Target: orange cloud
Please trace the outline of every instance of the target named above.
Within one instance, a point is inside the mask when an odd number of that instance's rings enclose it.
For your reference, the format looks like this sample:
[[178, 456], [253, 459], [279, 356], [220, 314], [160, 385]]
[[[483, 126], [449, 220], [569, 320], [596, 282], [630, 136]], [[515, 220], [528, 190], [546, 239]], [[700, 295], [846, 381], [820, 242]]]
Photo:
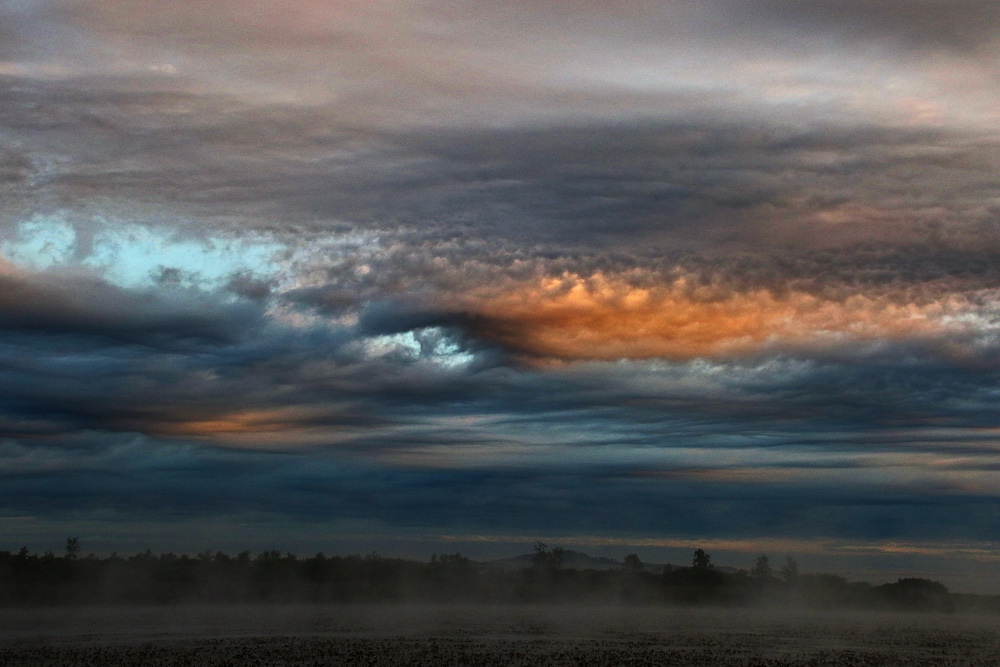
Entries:
[[234, 434], [252, 432], [280, 432], [288, 429], [295, 424], [275, 411], [252, 411], [234, 414], [230, 414], [213, 419], [197, 419], [180, 422], [172, 425], [166, 430], [178, 435], [209, 437], [220, 435]]
[[733, 356], [751, 353], [767, 346], [827, 346], [848, 341], [931, 337], [960, 327], [946, 318], [963, 310], [961, 302], [895, 303], [887, 299], [854, 295], [835, 301], [801, 292], [778, 294], [768, 290], [730, 291], [694, 286], [682, 278], [663, 286], [635, 286], [627, 280], [598, 274], [588, 277], [570, 274], [511, 290], [474, 292], [466, 297], [478, 334], [526, 356], [565, 360], [610, 360], [624, 358], [656, 358], [679, 359]]
[[189, 414], [178, 412], [155, 412], [135, 418], [119, 420], [117, 426], [162, 436], [179, 436], [189, 439], [211, 441], [217, 444], [248, 444], [263, 443], [275, 444], [275, 434], [282, 434], [280, 442], [288, 444], [309, 444], [314, 440], [326, 442], [340, 429], [334, 426], [323, 426], [322, 415], [304, 408], [279, 408], [267, 410], [249, 410], [213, 413], [209, 410], [194, 411]]

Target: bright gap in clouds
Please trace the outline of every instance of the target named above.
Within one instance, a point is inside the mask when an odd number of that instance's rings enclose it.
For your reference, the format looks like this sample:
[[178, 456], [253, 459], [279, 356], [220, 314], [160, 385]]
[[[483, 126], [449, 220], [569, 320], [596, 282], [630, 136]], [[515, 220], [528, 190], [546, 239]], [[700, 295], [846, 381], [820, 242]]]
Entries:
[[159, 282], [196, 286], [209, 289], [219, 287], [234, 274], [248, 274], [261, 277], [273, 275], [278, 269], [277, 256], [284, 246], [262, 237], [236, 239], [207, 234], [200, 238], [182, 237], [176, 232], [138, 224], [107, 223], [76, 225], [60, 217], [37, 216], [0, 236], [0, 253], [10, 261], [32, 271], [66, 268], [81, 268], [95, 272], [110, 282], [126, 288], [139, 288]]
[[428, 360], [446, 368], [457, 368], [468, 364], [474, 360], [474, 355], [464, 350], [440, 327], [427, 327], [402, 333], [376, 336], [366, 339], [364, 344], [367, 354], [374, 358], [392, 356], [409, 361]]

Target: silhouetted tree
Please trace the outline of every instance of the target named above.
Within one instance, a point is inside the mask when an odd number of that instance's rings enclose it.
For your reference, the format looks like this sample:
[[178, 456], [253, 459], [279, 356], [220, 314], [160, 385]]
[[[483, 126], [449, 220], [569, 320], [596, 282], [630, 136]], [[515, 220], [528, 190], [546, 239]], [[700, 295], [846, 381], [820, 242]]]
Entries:
[[537, 541], [532, 548], [532, 564], [536, 567], [540, 567], [544, 565], [548, 556], [548, 546], [545, 542]]
[[425, 589], [433, 599], [458, 599], [470, 595], [477, 582], [477, 570], [471, 560], [459, 553], [454, 554], [432, 555], [430, 562], [421, 571], [422, 581], [430, 587]]
[[741, 576], [726, 573], [714, 567], [708, 554], [701, 548], [694, 552], [691, 567], [665, 571], [663, 577], [664, 593], [667, 600], [684, 604], [718, 604], [741, 603], [746, 596], [745, 575]]
[[74, 560], [78, 558], [81, 549], [78, 537], [67, 538], [65, 549], [66, 558], [69, 560]]
[[936, 581], [918, 578], [900, 578], [896, 583], [883, 585], [873, 588], [871, 592], [877, 604], [883, 605], [903, 611], [950, 611], [954, 608], [945, 585]]
[[550, 551], [545, 543], [539, 541], [533, 546], [532, 563], [533, 567], [541, 570], [554, 571], [561, 569], [564, 554], [564, 550], [560, 547], [556, 547]]
[[638, 555], [633, 553], [626, 556], [623, 562], [623, 569], [627, 572], [638, 572], [643, 570], [644, 566]]
[[793, 582], [799, 575], [799, 570], [797, 561], [789, 555], [786, 559], [785, 563], [779, 571], [779, 575], [787, 582]]
[[772, 571], [770, 566], [768, 557], [765, 555], [760, 555], [755, 561], [750, 573], [754, 578], [767, 579], [772, 576]]

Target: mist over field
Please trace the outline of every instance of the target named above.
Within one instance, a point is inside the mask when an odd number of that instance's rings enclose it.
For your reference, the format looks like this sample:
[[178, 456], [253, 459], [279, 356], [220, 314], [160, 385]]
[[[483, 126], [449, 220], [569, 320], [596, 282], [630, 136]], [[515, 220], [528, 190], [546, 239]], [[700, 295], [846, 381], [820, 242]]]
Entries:
[[[458, 554], [477, 563], [524, 555], [538, 541], [597, 556], [687, 567], [700, 547], [732, 576], [769, 554], [780, 600], [795, 592], [776, 572], [790, 556], [805, 574], [891, 587], [902, 580], [940, 584], [949, 595], [1000, 595], [1000, 363], [1000, 5], [987, 0], [696, 0], [652, 1], [318, 0], [0, 0], [0, 542], [9, 597], [96, 595], [140, 554], [184, 592], [222, 554], [297, 554], [294, 581], [317, 551], [336, 559], [373, 552], [427, 588], [431, 554]], [[620, 598], [624, 584], [614, 575], [559, 574], [552, 589]], [[699, 600], [708, 585], [652, 573], [641, 590], [658, 604], [683, 589]], [[750, 574], [718, 585], [734, 602], [764, 593]], [[520, 579], [499, 583], [480, 572], [467, 591], [536, 591]], [[39, 593], [26, 572], [89, 585]], [[233, 574], [232, 591], [254, 591], [255, 561]], [[78, 537], [83, 551], [59, 574], [69, 536]], [[162, 582], [132, 591], [143, 605]]]
[[[0, 658], [10, 665], [105, 664], [154, 667], [194, 662], [198, 664], [365, 665], [424, 665], [445, 664], [579, 666], [618, 664], [655, 665], [761, 665], [793, 667], [821, 664], [932, 666], [946, 664], [993, 665], [999, 657], [994, 619], [860, 613], [766, 611], [676, 610], [637, 607], [451, 606], [367, 606], [353, 607], [211, 607], [91, 609], [85, 615], [34, 610], [15, 614], [0, 610]], [[39, 629], [50, 634], [45, 642], [38, 643]]]

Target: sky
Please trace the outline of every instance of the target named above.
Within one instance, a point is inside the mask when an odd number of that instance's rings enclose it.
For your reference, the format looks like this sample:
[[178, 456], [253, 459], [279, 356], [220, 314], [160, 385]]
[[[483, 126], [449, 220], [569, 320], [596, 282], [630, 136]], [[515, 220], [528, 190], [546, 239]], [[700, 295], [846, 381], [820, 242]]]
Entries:
[[617, 558], [636, 551], [645, 561], [684, 563], [702, 546], [721, 564], [748, 568], [758, 554], [864, 580], [926, 575], [960, 591], [1000, 591], [1000, 5], [993, 0], [508, 0], [213, 0], [0, 0], [0, 549], [60, 550], [68, 535], [78, 536], [84, 552], [289, 550], [303, 555], [369, 552], [416, 558], [458, 551], [484, 560], [525, 553], [535, 541]]

